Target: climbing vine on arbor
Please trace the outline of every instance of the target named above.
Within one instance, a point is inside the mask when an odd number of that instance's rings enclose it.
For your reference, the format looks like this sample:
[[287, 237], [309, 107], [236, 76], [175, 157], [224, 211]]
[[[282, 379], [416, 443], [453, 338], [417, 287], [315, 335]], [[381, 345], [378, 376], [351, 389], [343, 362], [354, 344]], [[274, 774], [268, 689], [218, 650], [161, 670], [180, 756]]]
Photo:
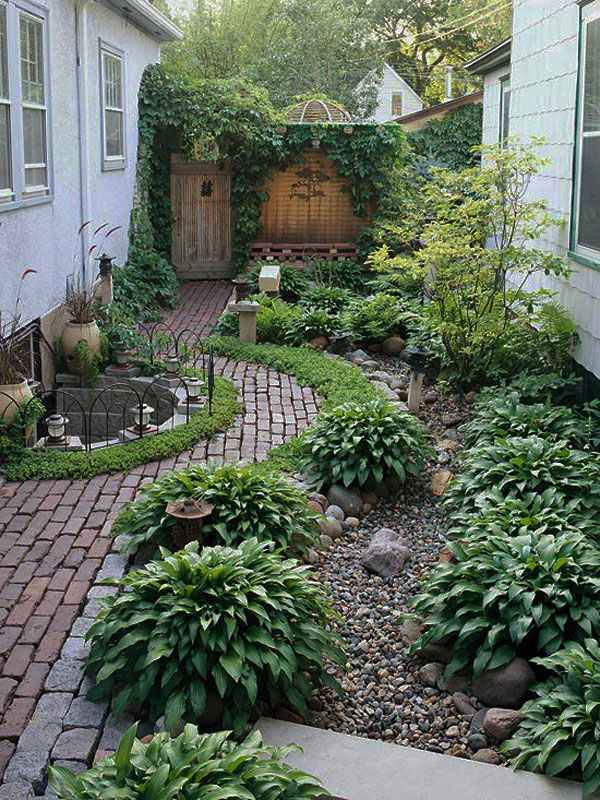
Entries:
[[259, 236], [261, 205], [265, 198], [263, 186], [274, 170], [300, 160], [303, 151], [310, 148], [314, 139], [319, 139], [322, 148], [337, 166], [340, 175], [348, 179], [354, 212], [360, 216], [368, 214], [385, 187], [393, 165], [404, 158], [407, 151], [404, 133], [396, 126], [382, 126], [373, 124], [337, 125], [286, 125], [284, 114], [272, 106], [264, 90], [240, 80], [215, 81], [209, 80], [188, 82], [169, 74], [159, 65], [151, 65], [146, 70], [140, 87], [139, 118], [138, 201], [132, 215], [131, 248], [151, 250], [166, 256], [170, 252], [173, 215], [169, 197], [169, 175], [171, 154], [181, 152], [192, 159], [199, 151], [212, 154], [216, 161], [230, 161], [233, 171], [231, 198], [233, 225], [233, 262], [239, 269], [246, 263], [251, 243]]

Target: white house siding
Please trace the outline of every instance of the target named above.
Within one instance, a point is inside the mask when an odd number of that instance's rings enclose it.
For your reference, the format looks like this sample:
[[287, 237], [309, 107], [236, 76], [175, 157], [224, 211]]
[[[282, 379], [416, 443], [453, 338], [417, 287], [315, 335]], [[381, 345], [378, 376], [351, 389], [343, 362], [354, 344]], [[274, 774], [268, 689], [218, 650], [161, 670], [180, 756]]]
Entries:
[[[51, 134], [49, 139], [53, 177], [54, 198], [45, 204], [10, 210], [0, 209], [0, 308], [6, 310], [12, 307], [18, 289], [19, 277], [25, 267], [35, 268], [38, 274], [26, 280], [23, 293], [23, 322], [42, 317], [60, 303], [67, 276], [73, 272], [75, 256], [81, 258], [77, 230], [81, 224], [80, 141], [78, 113], [76, 59], [75, 0], [51, 0], [49, 18], [50, 88], [49, 99]], [[85, 28], [87, 97], [86, 106], [89, 218], [99, 225], [105, 221], [123, 228], [110, 238], [110, 251], [121, 264], [126, 258], [129, 219], [134, 188], [137, 141], [137, 97], [140, 80], [145, 66], [159, 59], [159, 43], [121, 17], [95, 1], [84, 4], [87, 21]], [[125, 52], [125, 64], [127, 161], [125, 170], [104, 173], [101, 169], [99, 38]]]
[[377, 106], [373, 117], [376, 122], [385, 122], [390, 121], [393, 117], [391, 112], [392, 94], [402, 92], [402, 115], [410, 114], [422, 110], [423, 104], [420, 98], [403, 78], [398, 75], [387, 63], [384, 67], [383, 75], [378, 87], [378, 93]]
[[[538, 246], [565, 256], [569, 248], [573, 178], [579, 30], [579, 7], [574, 0], [546, 0], [539, 2], [516, 0], [514, 12], [511, 76], [511, 105], [510, 132], [527, 142], [532, 135], [543, 136], [546, 142], [539, 150], [551, 162], [533, 182], [530, 191], [531, 198], [544, 198], [555, 215], [565, 222], [560, 229], [551, 229]], [[576, 359], [588, 370], [600, 378], [600, 272], [571, 261], [572, 274], [566, 282], [542, 277], [535, 285], [543, 285], [557, 292], [559, 300], [577, 323], [581, 342], [575, 354]], [[492, 143], [498, 141], [499, 97], [499, 78], [508, 71], [501, 69], [485, 77], [484, 143]]]

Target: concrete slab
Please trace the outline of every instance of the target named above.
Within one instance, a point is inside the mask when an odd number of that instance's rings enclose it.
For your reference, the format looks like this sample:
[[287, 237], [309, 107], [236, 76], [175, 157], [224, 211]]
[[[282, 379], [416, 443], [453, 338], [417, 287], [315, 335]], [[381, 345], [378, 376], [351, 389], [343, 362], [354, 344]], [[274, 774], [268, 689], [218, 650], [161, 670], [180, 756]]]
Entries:
[[561, 780], [551, 780], [540, 776], [432, 753], [271, 719], [262, 718], [257, 725], [267, 744], [278, 746], [294, 743], [304, 748], [302, 753], [292, 753], [289, 763], [319, 778], [328, 791], [347, 800], [437, 800], [581, 800], [581, 785]]

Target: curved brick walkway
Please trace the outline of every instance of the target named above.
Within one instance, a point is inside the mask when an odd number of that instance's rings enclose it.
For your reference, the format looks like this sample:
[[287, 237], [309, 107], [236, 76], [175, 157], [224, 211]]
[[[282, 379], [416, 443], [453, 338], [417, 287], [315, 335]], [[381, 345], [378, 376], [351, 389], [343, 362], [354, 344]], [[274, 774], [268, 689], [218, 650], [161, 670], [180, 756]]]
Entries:
[[[294, 378], [263, 367], [216, 358], [216, 372], [232, 379], [242, 395], [245, 409], [229, 430], [197, 445], [192, 450], [173, 458], [140, 466], [128, 474], [102, 475], [87, 481], [32, 481], [5, 484], [0, 491], [0, 778], [33, 714], [33, 739], [39, 723], [42, 750], [48, 743], [41, 730], [51, 728], [50, 736], [58, 737], [63, 728], [53, 729], [60, 711], [73, 721], [65, 727], [80, 735], [72, 747], [88, 761], [98, 747], [102, 718], [94, 722], [94, 706], [81, 698], [71, 702], [80, 689], [81, 636], [88, 624], [81, 614], [87, 601], [86, 617], [94, 616], [90, 608], [103, 591], [93, 583], [122, 569], [121, 556], [110, 553], [115, 544], [109, 534], [112, 522], [122, 505], [132, 499], [140, 486], [168, 470], [213, 459], [231, 462], [263, 459], [272, 447], [282, 443], [307, 427], [316, 415], [318, 402], [311, 389], [300, 387]], [[216, 283], [184, 286], [183, 305], [171, 317], [171, 323], [180, 329], [194, 327], [207, 334], [224, 306], [230, 292], [227, 283]], [[33, 743], [20, 741], [16, 759]], [[62, 758], [69, 758], [67, 746]]]

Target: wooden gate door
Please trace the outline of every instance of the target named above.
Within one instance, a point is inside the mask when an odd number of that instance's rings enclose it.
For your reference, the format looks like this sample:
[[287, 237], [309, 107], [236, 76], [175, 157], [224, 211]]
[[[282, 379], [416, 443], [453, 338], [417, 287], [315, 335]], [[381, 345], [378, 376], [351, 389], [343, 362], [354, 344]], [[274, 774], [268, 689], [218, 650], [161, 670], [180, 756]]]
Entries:
[[228, 166], [221, 168], [213, 162], [186, 161], [179, 155], [174, 155], [171, 164], [171, 196], [174, 218], [172, 245], [172, 262], [176, 268], [178, 276], [188, 279], [204, 279], [231, 277], [231, 172]]

